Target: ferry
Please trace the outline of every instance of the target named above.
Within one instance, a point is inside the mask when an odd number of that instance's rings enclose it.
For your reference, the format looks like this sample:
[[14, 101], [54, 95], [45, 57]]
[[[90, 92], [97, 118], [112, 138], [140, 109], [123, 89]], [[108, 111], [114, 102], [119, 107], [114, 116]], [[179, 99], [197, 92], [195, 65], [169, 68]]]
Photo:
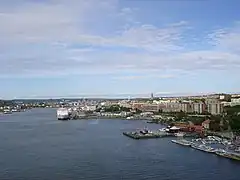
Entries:
[[61, 108], [57, 109], [57, 119], [60, 120], [69, 120], [70, 118], [70, 114], [67, 108]]

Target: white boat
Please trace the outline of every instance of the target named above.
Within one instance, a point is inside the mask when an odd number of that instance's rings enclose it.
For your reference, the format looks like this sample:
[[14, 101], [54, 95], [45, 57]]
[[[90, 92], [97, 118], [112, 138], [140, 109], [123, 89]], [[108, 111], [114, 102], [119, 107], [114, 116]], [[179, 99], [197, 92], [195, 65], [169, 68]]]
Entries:
[[12, 111], [8, 109], [5, 109], [4, 112], [4, 114], [12, 114]]
[[68, 109], [66, 108], [60, 108], [58, 109], [57, 110], [57, 116], [58, 120], [66, 120], [70, 119], [70, 115]]
[[192, 144], [191, 147], [198, 150], [210, 153], [214, 153], [216, 150], [213, 148], [209, 146], [207, 146], [203, 144], [198, 145], [196, 144]]
[[175, 133], [175, 136], [179, 137], [183, 137], [185, 134], [181, 132], [177, 133]]
[[166, 128], [162, 128], [160, 129], [159, 130], [159, 131], [164, 132], [168, 131], [167, 130]]
[[170, 140], [174, 143], [179, 144], [185, 146], [191, 146], [192, 143], [189, 141], [182, 139], [184, 140]]

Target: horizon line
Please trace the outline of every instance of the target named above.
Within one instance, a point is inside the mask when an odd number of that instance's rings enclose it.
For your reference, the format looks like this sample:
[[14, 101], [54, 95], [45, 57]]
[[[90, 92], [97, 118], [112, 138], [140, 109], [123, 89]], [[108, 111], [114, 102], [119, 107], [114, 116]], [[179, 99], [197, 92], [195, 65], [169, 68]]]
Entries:
[[[23, 97], [5, 98], [1, 98], [0, 100], [36, 100], [55, 99], [130, 99], [149, 98], [151, 98], [151, 93], [147, 93], [131, 94], [124, 93], [122, 94], [85, 94], [77, 95], [57, 96], [37, 96]], [[220, 94], [232, 94], [230, 95], [236, 94], [240, 94], [239, 92], [218, 92], [198, 93], [174, 93], [170, 93], [164, 92], [166, 93], [153, 93], [154, 96], [152, 96], [156, 98], [163, 97], [179, 97], [198, 96], [202, 96]]]

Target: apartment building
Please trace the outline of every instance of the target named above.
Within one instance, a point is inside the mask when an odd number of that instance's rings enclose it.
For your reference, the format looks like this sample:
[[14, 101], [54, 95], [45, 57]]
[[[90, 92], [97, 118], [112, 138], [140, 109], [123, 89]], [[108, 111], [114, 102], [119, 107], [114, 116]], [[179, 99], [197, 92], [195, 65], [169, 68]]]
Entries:
[[167, 103], [165, 108], [162, 109], [164, 113], [165, 112], [180, 112], [181, 110], [180, 103]]
[[191, 103], [186, 103], [188, 102], [184, 103], [180, 103], [180, 111], [187, 112], [185, 113], [189, 113], [193, 112], [193, 108], [191, 107], [193, 107]]
[[206, 100], [207, 110], [208, 112], [214, 115], [221, 114], [223, 111], [223, 104], [217, 99], [208, 99]]
[[206, 112], [206, 104], [202, 102], [197, 102], [199, 103], [194, 103], [192, 104], [192, 108], [193, 112], [198, 113], [196, 114], [201, 114], [205, 112]]

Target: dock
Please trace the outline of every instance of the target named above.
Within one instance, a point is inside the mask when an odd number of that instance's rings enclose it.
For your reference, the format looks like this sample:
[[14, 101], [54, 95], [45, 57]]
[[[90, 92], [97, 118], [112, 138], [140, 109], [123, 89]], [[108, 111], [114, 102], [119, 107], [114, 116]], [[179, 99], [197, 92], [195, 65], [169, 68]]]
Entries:
[[161, 135], [157, 134], [144, 134], [146, 135], [142, 134], [141, 134], [133, 132], [123, 132], [123, 136], [124, 135], [133, 139], [147, 139], [154, 138], [158, 138], [163, 137]]
[[215, 154], [221, 157], [227, 158], [231, 160], [235, 160], [240, 162], [240, 154], [238, 153], [223, 152], [215, 152]]
[[197, 150], [199, 150], [203, 152], [216, 154], [218, 156], [226, 158], [233, 160], [236, 160], [240, 162], [240, 153], [229, 152], [223, 149], [215, 149], [209, 146], [202, 144], [197, 144], [190, 141], [188, 141], [184, 139], [179, 139], [181, 140], [172, 140], [172, 142], [183, 146], [187, 146]]
[[133, 139], [149, 139], [156, 138], [169, 137], [173, 135], [168, 134], [168, 133], [156, 131], [157, 132], [152, 132], [145, 130], [143, 131], [141, 131], [137, 132], [139, 131], [127, 132], [123, 132], [123, 136], [124, 135]]

